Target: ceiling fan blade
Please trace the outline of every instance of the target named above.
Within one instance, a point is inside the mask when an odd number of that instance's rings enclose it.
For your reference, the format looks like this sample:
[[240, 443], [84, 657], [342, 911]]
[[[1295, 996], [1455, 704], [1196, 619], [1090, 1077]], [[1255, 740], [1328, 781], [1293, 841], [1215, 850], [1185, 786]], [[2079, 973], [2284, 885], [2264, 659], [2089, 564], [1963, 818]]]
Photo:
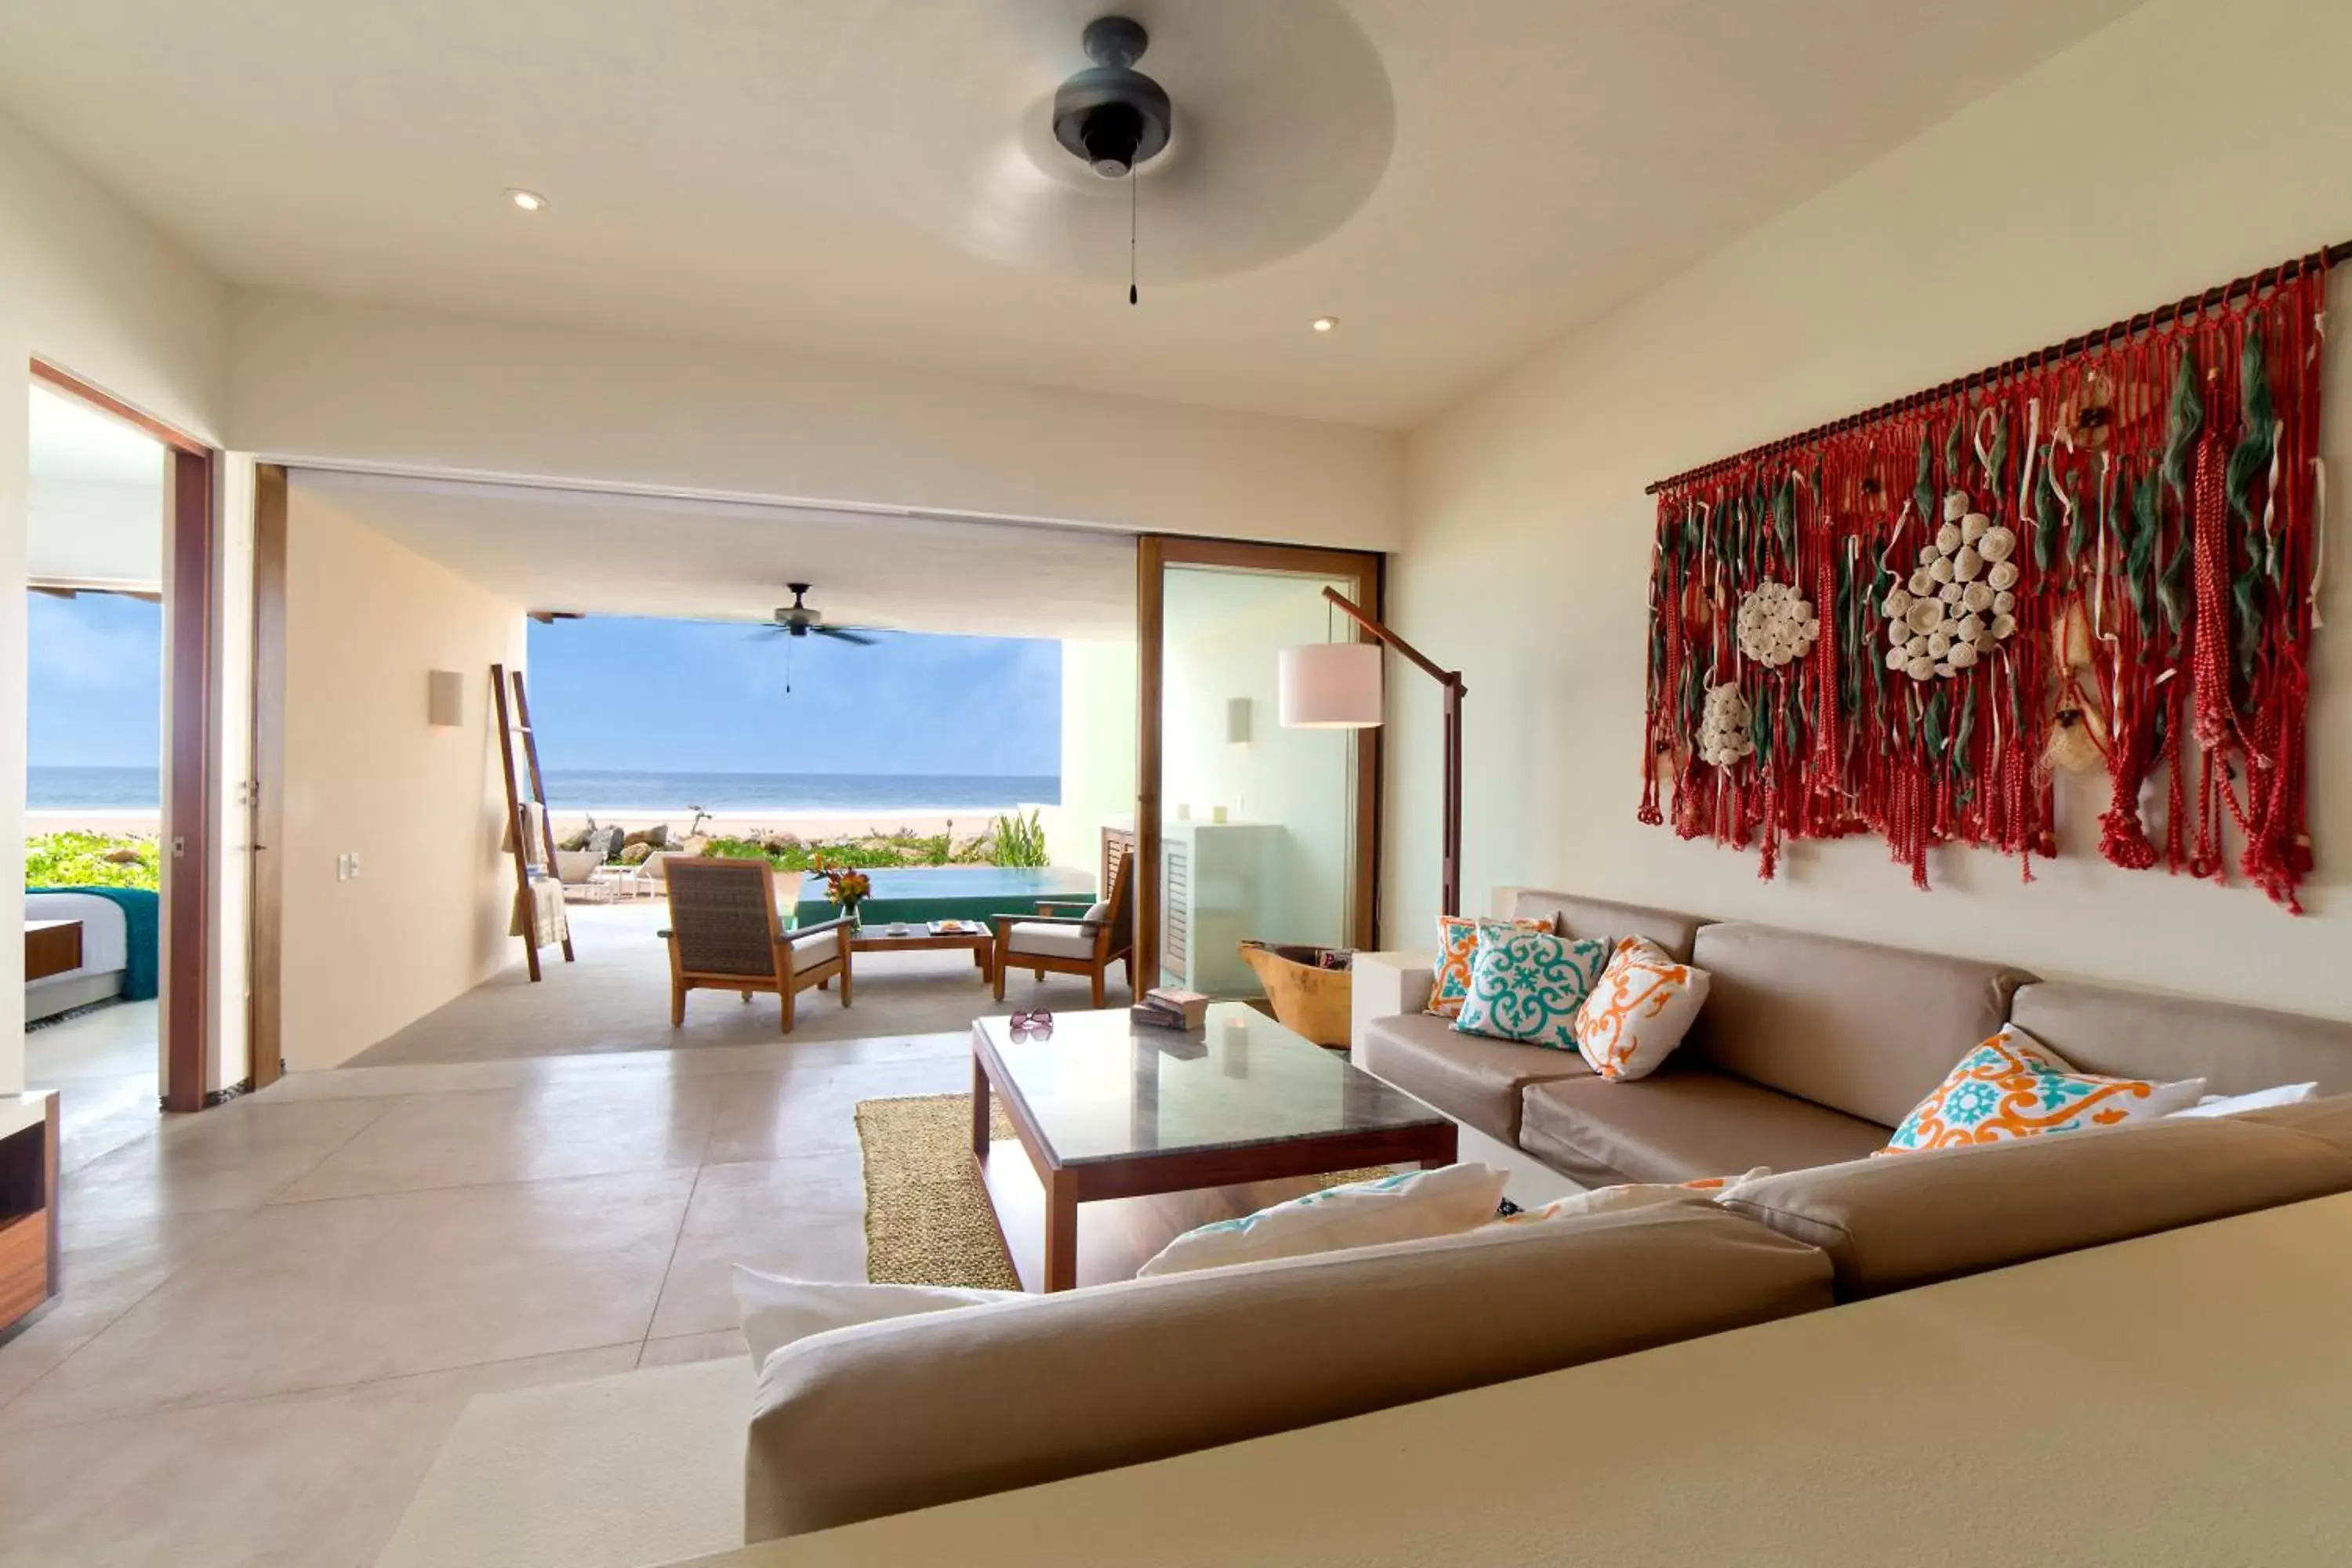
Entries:
[[857, 646], [870, 646], [877, 639], [873, 637], [847, 627], [820, 626], [811, 628], [814, 634]]

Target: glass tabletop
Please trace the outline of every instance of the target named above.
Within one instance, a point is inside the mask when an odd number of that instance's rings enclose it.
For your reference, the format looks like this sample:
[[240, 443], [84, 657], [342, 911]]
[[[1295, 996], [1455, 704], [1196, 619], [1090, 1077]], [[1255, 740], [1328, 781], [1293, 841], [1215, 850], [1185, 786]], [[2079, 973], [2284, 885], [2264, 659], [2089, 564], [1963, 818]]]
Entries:
[[996, 1092], [1018, 1100], [1058, 1167], [1154, 1153], [1213, 1150], [1330, 1134], [1442, 1124], [1447, 1119], [1425, 1104], [1353, 1067], [1343, 1055], [1315, 1045], [1244, 1004], [1213, 1004], [1202, 1031], [1175, 1031], [1134, 1025], [1124, 1010], [1056, 1015], [1048, 1033], [1014, 1035], [1008, 1016], [976, 1020], [1002, 1071], [990, 1074]]

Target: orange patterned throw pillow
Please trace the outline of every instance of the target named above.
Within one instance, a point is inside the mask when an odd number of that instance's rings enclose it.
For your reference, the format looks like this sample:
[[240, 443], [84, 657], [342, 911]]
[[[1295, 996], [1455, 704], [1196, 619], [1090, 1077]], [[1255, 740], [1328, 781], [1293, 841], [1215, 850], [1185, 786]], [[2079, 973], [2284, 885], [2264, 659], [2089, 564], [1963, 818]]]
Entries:
[[2011, 1026], [1965, 1056], [1941, 1085], [1906, 1117], [1883, 1153], [1990, 1143], [2110, 1126], [2163, 1116], [2195, 1103], [2204, 1089], [2203, 1079], [2167, 1083], [2100, 1077], [2076, 1072], [2024, 1031]]
[[1499, 927], [1522, 931], [1552, 931], [1555, 925], [1549, 920], [1525, 919], [1506, 920], [1443, 916], [1438, 919], [1439, 950], [1428, 1013], [1449, 1019], [1457, 1018], [1469, 991], [1471, 965], [1480, 928]]
[[1604, 973], [1580, 1006], [1573, 1026], [1578, 1049], [1597, 1076], [1612, 1079], [1638, 1079], [1655, 1070], [1680, 1043], [1706, 997], [1709, 981], [1708, 972], [1679, 963], [1646, 938], [1630, 937], [1620, 942]]

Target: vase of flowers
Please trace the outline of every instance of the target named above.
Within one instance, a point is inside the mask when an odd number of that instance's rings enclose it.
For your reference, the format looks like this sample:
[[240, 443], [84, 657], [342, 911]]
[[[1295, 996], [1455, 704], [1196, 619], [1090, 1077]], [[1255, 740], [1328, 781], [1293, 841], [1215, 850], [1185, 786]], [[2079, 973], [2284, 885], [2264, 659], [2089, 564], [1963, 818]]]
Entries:
[[826, 898], [850, 919], [854, 927], [860, 925], [859, 907], [873, 890], [868, 874], [845, 865], [819, 865], [818, 871], [826, 880]]

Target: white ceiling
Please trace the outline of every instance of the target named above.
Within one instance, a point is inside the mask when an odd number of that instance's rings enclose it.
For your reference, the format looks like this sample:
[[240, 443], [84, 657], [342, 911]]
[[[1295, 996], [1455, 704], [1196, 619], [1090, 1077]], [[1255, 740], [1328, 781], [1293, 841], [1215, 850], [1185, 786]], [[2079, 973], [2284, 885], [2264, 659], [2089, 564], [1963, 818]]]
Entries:
[[[810, 353], [1398, 427], [1849, 173], [2131, 7], [2130, 0], [1141, 0], [1126, 7], [1155, 30], [1150, 68], [1171, 89], [1198, 188], [1143, 182], [1142, 306], [1130, 309], [1097, 225], [996, 238], [1014, 199], [982, 176], [988, 158], [1036, 135], [1037, 94], [1080, 64], [1076, 32], [1109, 0], [417, 0], [375, 6], [303, 0], [0, 0], [0, 100], [236, 282], [482, 313], [787, 346]], [[526, 217], [501, 198], [515, 184], [545, 192], [552, 206]], [[1308, 319], [1329, 312], [1340, 330], [1310, 334]]]
[[514, 486], [301, 470], [292, 477], [298, 510], [307, 495], [524, 607], [598, 614], [763, 621], [791, 599], [786, 581], [813, 583], [808, 601], [829, 623], [938, 633], [1132, 641], [1134, 637], [1135, 546], [1131, 537], [1108, 532]]

